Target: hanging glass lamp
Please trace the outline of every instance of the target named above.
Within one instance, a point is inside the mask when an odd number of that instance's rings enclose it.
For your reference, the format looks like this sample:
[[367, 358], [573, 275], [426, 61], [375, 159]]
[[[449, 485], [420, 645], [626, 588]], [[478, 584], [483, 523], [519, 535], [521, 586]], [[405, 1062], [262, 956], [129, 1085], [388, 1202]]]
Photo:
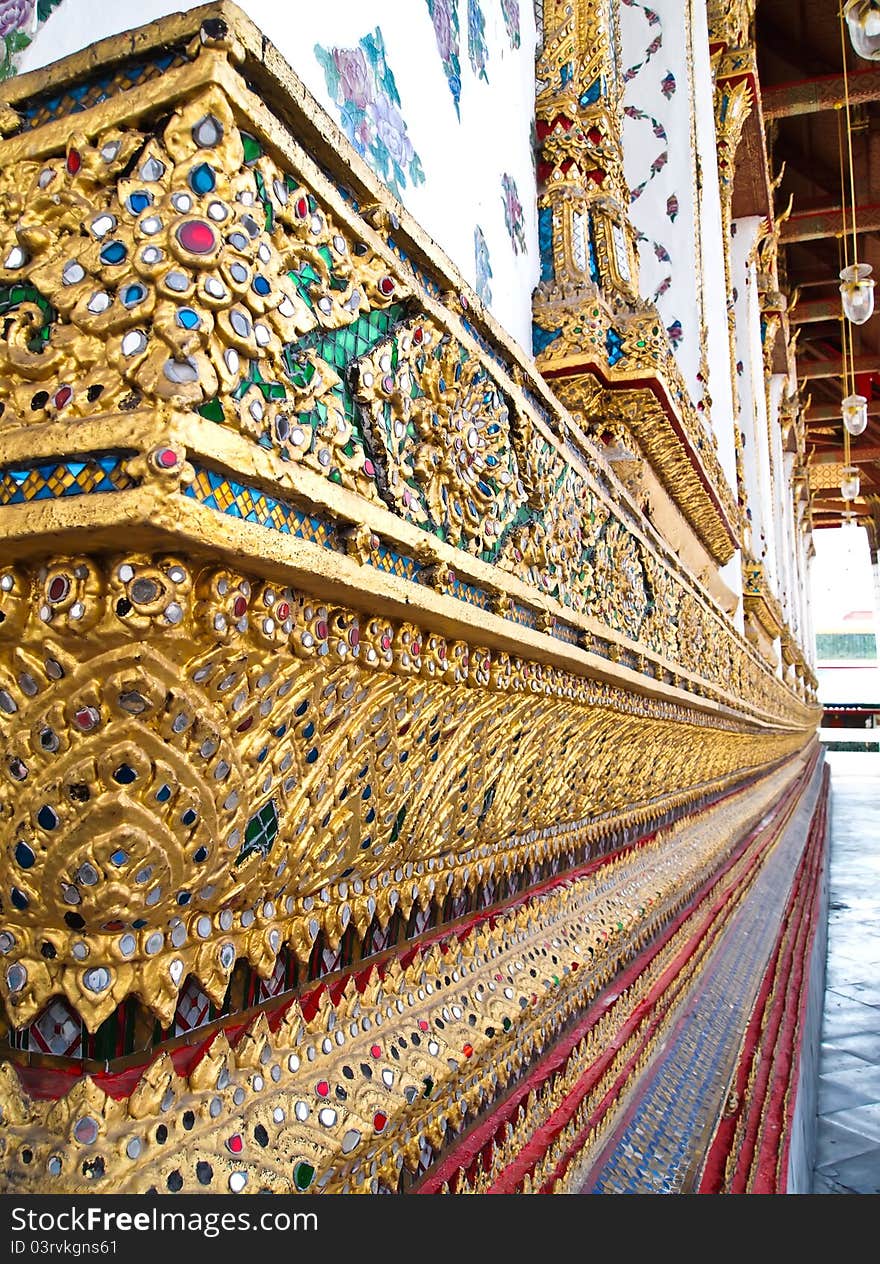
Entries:
[[840, 271], [840, 289], [844, 313], [851, 322], [858, 325], [864, 324], [872, 315], [874, 308], [874, 281], [871, 277], [872, 267], [866, 263], [849, 265]]
[[854, 436], [862, 435], [868, 425], [867, 398], [859, 394], [852, 394], [842, 400], [841, 409], [843, 423], [849, 433]]
[[859, 494], [860, 486], [859, 472], [857, 468], [851, 465], [844, 468], [840, 486], [841, 494], [844, 500], [848, 502], [854, 501]]
[[880, 3], [876, 0], [848, 0], [844, 7], [844, 13], [852, 46], [858, 56], [868, 59], [880, 59]]

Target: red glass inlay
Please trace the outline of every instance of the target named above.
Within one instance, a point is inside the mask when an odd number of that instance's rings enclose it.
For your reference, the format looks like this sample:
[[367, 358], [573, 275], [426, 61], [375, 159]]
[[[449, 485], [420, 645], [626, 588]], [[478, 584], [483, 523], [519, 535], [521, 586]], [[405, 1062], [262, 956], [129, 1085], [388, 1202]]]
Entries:
[[197, 220], [187, 220], [177, 229], [177, 238], [181, 245], [189, 252], [195, 254], [208, 254], [215, 248], [217, 239], [213, 229], [205, 221]]

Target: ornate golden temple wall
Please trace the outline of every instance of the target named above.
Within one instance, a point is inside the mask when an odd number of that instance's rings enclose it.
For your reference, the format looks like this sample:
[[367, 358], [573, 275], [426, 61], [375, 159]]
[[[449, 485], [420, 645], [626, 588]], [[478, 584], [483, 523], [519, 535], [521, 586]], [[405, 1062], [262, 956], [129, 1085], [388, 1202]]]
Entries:
[[[287, 1097], [304, 1038], [294, 995], [381, 952], [398, 989], [374, 987], [377, 1060], [422, 993], [422, 975], [397, 960], [405, 940], [442, 936], [466, 913], [497, 905], [512, 946], [566, 914], [564, 897], [538, 897], [539, 887], [762, 777], [778, 797], [816, 730], [814, 692], [802, 670], [782, 683], [665, 542], [595, 447], [435, 246], [382, 187], [247, 18], [222, 3], [166, 20], [9, 84], [0, 143], [0, 795], [2, 904], [0, 992], [9, 1026], [2, 1094], [12, 1150], [40, 1157], [13, 1181], [67, 1189], [107, 1173], [115, 1189], [171, 1178], [159, 1151], [128, 1134], [79, 1056], [94, 1035], [109, 1067], [145, 1066], [124, 1118], [156, 1117], [177, 1101], [167, 1060], [203, 1038], [183, 1020], [193, 994], [204, 998], [210, 1031], [281, 995], [294, 1005], [268, 1055], [262, 1026], [234, 1048], [266, 1129], [283, 1121], [290, 1164], [267, 1181], [271, 1188], [305, 1187], [338, 1150], [363, 1165], [377, 1134], [417, 1146], [412, 1082], [389, 1065], [358, 1106]], [[691, 855], [674, 831], [653, 846], [664, 883], [633, 903], [632, 948], [643, 946], [731, 849], [755, 807], [747, 795], [720, 840]], [[612, 976], [618, 957], [558, 1008], [537, 1006], [530, 1045], [521, 1008], [477, 989], [478, 1013], [519, 1042], [511, 1076]], [[188, 1075], [199, 1125], [185, 1144], [194, 1165], [216, 1148], [214, 1091], [231, 1083], [223, 1049], [216, 1047]], [[475, 1109], [496, 1055], [491, 1036], [481, 1058], [415, 1054], [412, 1075], [438, 1084], [442, 1104], [456, 1101], [465, 1071]], [[321, 1001], [322, 1049], [370, 1029], [350, 989], [344, 1014]], [[77, 1056], [46, 1046], [42, 1017], [61, 1004]], [[52, 1107], [38, 1108], [33, 1076], [79, 1076]], [[702, 535], [715, 558], [732, 542], [715, 508]], [[679, 497], [701, 519], [711, 483], [692, 478]], [[636, 324], [617, 373], [638, 375]], [[504, 936], [486, 928], [478, 944], [488, 963]], [[251, 1170], [222, 1166], [229, 1188], [244, 1190]], [[98, 1172], [92, 1156], [113, 1135]]]

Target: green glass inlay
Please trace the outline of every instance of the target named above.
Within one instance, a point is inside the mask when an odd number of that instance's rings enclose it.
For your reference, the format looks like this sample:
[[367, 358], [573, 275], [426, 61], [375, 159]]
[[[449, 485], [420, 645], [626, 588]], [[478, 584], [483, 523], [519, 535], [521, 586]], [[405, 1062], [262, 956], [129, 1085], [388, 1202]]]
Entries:
[[197, 410], [202, 417], [215, 422], [223, 422], [224, 416], [222, 405], [219, 399], [215, 398], [208, 401]]
[[265, 225], [266, 231], [271, 232], [274, 226], [274, 208], [271, 199], [266, 192], [265, 183], [261, 173], [257, 172], [255, 178], [259, 198], [264, 209], [265, 215]]
[[0, 286], [0, 318], [15, 310], [23, 303], [31, 303], [37, 306], [43, 315], [43, 322], [41, 328], [33, 334], [26, 344], [30, 351], [39, 353], [50, 337], [51, 327], [58, 317], [56, 311], [41, 293], [32, 285], [14, 284], [10, 286]]
[[403, 805], [397, 813], [389, 840], [390, 845], [396, 843], [406, 816], [407, 810], [407, 805]]
[[245, 828], [245, 841], [235, 861], [236, 866], [240, 865], [251, 855], [257, 852], [264, 856], [268, 854], [278, 834], [279, 822], [277, 807], [274, 800], [270, 800], [250, 817]]
[[289, 370], [289, 376], [293, 384], [301, 389], [306, 389], [314, 377], [316, 370], [316, 366], [310, 361], [304, 361]]
[[244, 154], [244, 160], [247, 165], [255, 162], [263, 155], [263, 149], [261, 144], [254, 136], [242, 131], [240, 134], [242, 139]]
[[[369, 353], [388, 333], [391, 328], [404, 314], [403, 304], [395, 304], [384, 310], [375, 310], [359, 317], [352, 324], [336, 330], [315, 330], [296, 342], [285, 347], [283, 354], [286, 369], [292, 380], [300, 363], [298, 357], [304, 350], [313, 349], [316, 355], [334, 368], [342, 380], [333, 393], [340, 402], [347, 421], [357, 424], [355, 403], [348, 383], [347, 368], [356, 360]], [[304, 292], [296, 274], [291, 274], [303, 294]], [[319, 402], [318, 407], [326, 418], [326, 407]], [[304, 276], [313, 270], [306, 266], [300, 275]], [[358, 432], [358, 443], [362, 442]]]
[[315, 1172], [315, 1168], [309, 1163], [302, 1161], [297, 1164], [294, 1169], [294, 1181], [297, 1189], [304, 1190], [310, 1186], [314, 1178]]

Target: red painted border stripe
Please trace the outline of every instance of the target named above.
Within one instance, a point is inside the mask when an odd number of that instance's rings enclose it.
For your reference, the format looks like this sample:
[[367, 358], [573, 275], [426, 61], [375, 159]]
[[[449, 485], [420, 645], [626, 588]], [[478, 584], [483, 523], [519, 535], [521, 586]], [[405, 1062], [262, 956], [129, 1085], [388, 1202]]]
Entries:
[[[762, 829], [759, 823], [741, 842], [720, 871], [710, 876], [658, 940], [633, 961], [573, 1029], [568, 1033], [499, 1106], [492, 1114], [475, 1127], [432, 1169], [414, 1192], [435, 1193], [459, 1171], [470, 1167], [506, 1123], [511, 1120], [532, 1089], [537, 1088], [566, 1064], [575, 1046], [600, 1019], [624, 990], [639, 976], [685, 922], [694, 915], [733, 866], [740, 860]], [[575, 1099], [568, 1118], [598, 1080], [636, 1023], [632, 1014], [604, 1054], [585, 1073], [568, 1098]], [[516, 1164], [506, 1170], [495, 1184], [493, 1192], [513, 1192], [507, 1184], [518, 1184], [553, 1140], [552, 1135], [523, 1170], [509, 1180], [507, 1175]], [[815, 755], [809, 766], [777, 803], [777, 821], [811, 775], [816, 761]], [[729, 892], [704, 921], [707, 928], [729, 897]], [[645, 998], [635, 1012], [641, 1019], [654, 1002]], [[554, 1135], [565, 1125], [566, 1119], [555, 1130]], [[650, 993], [653, 998], [661, 980]], [[768, 846], [776, 830], [763, 846]], [[664, 973], [665, 980], [672, 965]]]
[[[828, 798], [828, 770], [826, 765], [817, 805], [809, 827], [808, 837], [781, 924], [781, 928], [750, 1019], [733, 1085], [740, 1098], [740, 1108], [718, 1124], [699, 1186], [699, 1193], [719, 1193], [724, 1189], [726, 1168], [743, 1110], [747, 1111], [747, 1128], [730, 1186], [731, 1192], [744, 1192], [758, 1139], [761, 1111], [765, 1102], [775, 1041], [781, 1029], [783, 1041], [793, 1045], [795, 1033], [800, 1030], [807, 997], [800, 986], [803, 970], [815, 936], [819, 886], [824, 859]], [[799, 1059], [789, 1051], [784, 1073], [777, 1077], [769, 1095], [778, 1139], [773, 1151], [774, 1187], [763, 1192], [774, 1192], [780, 1143], [787, 1159], [790, 1136], [784, 1127], [785, 1099], [791, 1081], [792, 1067]], [[789, 988], [771, 1004], [771, 991], [782, 970], [788, 985], [799, 934], [806, 924], [809, 943], [800, 955], [799, 992], [790, 1011]], [[754, 1066], [760, 1067], [746, 1104], [744, 1099]], [[804, 916], [808, 905], [811, 917]], [[791, 925], [796, 912], [798, 921]]]

